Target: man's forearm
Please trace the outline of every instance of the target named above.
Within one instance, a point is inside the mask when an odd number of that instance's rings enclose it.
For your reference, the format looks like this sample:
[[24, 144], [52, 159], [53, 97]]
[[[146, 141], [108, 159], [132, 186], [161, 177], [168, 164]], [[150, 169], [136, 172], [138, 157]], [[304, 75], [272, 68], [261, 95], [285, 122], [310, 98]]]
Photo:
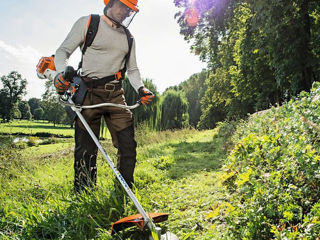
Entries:
[[135, 69], [129, 70], [128, 69], [127, 73], [129, 81], [131, 85], [135, 90], [137, 93], [138, 91], [138, 90], [141, 86], [145, 86], [144, 85], [141, 79], [140, 73], [138, 68]]

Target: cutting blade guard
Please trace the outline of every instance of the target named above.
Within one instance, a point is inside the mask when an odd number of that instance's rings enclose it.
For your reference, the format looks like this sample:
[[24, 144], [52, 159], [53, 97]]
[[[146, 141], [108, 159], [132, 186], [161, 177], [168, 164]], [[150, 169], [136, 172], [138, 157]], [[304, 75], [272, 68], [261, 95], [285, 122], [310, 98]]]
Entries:
[[[145, 226], [145, 224], [144, 219], [141, 214], [138, 214], [134, 215], [123, 218], [112, 224], [111, 231], [111, 235], [112, 235], [120, 231], [133, 226], [137, 226], [140, 230], [143, 230]], [[152, 219], [153, 223], [158, 223], [166, 221], [168, 218], [168, 213], [148, 213], [149, 219]]]

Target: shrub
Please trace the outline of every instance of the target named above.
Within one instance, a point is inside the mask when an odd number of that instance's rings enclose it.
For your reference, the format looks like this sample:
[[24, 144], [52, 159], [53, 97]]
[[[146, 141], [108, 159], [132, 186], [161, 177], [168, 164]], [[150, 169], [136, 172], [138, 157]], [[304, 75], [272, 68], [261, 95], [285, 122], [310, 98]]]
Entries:
[[21, 141], [19, 141], [13, 144], [13, 146], [14, 148], [23, 149], [27, 148], [28, 146], [27, 142]]
[[46, 138], [42, 143], [44, 145], [49, 144], [53, 144], [58, 142], [57, 138], [56, 138], [52, 136], [50, 138]]
[[230, 194], [229, 201], [217, 210], [227, 223], [226, 236], [235, 239], [316, 239], [320, 234], [320, 213], [319, 209], [320, 187], [320, 138], [319, 134], [320, 116], [319, 106], [320, 102], [320, 84], [315, 84], [310, 94], [302, 93], [299, 99], [293, 100], [278, 108], [274, 108], [267, 112], [253, 116], [249, 120], [238, 127], [233, 139], [237, 144], [230, 155], [224, 168], [224, 183]]
[[38, 146], [41, 141], [39, 137], [30, 136], [29, 138], [28, 145], [29, 146]]

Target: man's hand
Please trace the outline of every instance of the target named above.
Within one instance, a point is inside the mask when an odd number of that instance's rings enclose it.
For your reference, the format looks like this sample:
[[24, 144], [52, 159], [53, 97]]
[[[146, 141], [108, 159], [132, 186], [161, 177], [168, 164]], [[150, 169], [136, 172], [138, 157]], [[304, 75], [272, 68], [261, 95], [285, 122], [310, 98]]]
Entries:
[[59, 95], [63, 95], [69, 88], [70, 86], [70, 82], [64, 78], [64, 72], [60, 73], [59, 73], [55, 76], [54, 81], [54, 85], [56, 89], [56, 91]]
[[147, 105], [152, 102], [153, 97], [154, 99], [154, 95], [151, 91], [144, 87], [140, 87], [138, 91], [140, 99], [141, 104], [143, 105]]
[[70, 86], [70, 82], [74, 82], [72, 80], [76, 72], [75, 71], [72, 66], [67, 66], [65, 71], [57, 74], [54, 79], [54, 85], [56, 89], [56, 91], [59, 95], [63, 95], [69, 88]]

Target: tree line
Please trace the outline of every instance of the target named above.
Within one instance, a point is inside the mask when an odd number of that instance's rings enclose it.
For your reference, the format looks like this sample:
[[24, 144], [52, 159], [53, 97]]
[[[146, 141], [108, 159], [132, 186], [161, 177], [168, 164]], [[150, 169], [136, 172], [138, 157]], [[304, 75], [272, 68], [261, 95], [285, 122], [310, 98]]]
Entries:
[[41, 99], [37, 98], [31, 98], [28, 100], [22, 100], [23, 96], [27, 94], [26, 88], [27, 80], [23, 78], [21, 74], [16, 71], [12, 71], [7, 75], [1, 77], [2, 88], [0, 90], [0, 116], [3, 122], [8, 122], [14, 119], [37, 120], [46, 120], [55, 124], [70, 124], [70, 121], [67, 116], [65, 112], [65, 108], [59, 103], [57, 97], [54, 93], [51, 86], [52, 84], [48, 82], [46, 87], [46, 91], [43, 95]]
[[[66, 107], [59, 102], [59, 98], [55, 91], [53, 84], [49, 79], [45, 84], [45, 91], [41, 99], [37, 98], [31, 98], [27, 101], [21, 99], [27, 94], [26, 90], [27, 80], [22, 78], [21, 74], [16, 71], [12, 71], [6, 76], [1, 76], [1, 81], [3, 86], [0, 90], [0, 116], [3, 122], [8, 122], [14, 119], [37, 120], [45, 120], [57, 124], [68, 124], [73, 125], [66, 113]], [[151, 129], [158, 130], [185, 128], [189, 125], [188, 103], [184, 93], [171, 89], [167, 91], [162, 95], [159, 94], [155, 85], [153, 84], [151, 79], [144, 79], [145, 86], [151, 90], [155, 95], [154, 101], [148, 106], [141, 106], [133, 111], [136, 125], [143, 123]], [[123, 87], [125, 90], [125, 95], [128, 105], [134, 105], [139, 99], [138, 95], [129, 83], [127, 77], [123, 82]]]
[[273, 105], [279, 105], [298, 95], [302, 91], [309, 91], [313, 82], [320, 80], [320, 0], [294, 0], [290, 1], [282, 0], [222, 0], [216, 1], [194, 0], [173, 0], [180, 10], [175, 16], [180, 27], [180, 31], [186, 40], [192, 43], [191, 50], [207, 63], [207, 74], [204, 87], [205, 91], [204, 96], [200, 99], [201, 116], [197, 126], [201, 128], [213, 128], [217, 122], [226, 119], [244, 118], [247, 114], [266, 109]]

